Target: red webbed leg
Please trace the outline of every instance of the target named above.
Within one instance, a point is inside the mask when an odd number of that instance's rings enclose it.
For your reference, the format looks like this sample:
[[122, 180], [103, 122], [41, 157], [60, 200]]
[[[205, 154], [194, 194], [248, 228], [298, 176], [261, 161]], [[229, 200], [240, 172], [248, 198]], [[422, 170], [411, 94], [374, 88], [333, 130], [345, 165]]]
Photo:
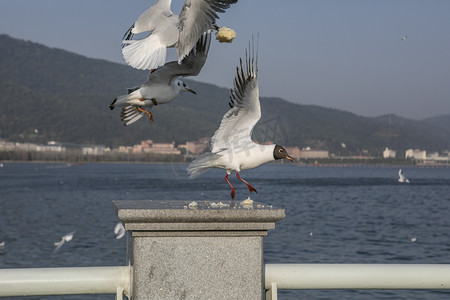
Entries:
[[140, 105], [139, 107], [137, 107], [138, 110], [145, 113], [149, 115], [149, 118], [151, 122], [153, 122], [153, 118], [152, 113], [142, 109]]
[[227, 176], [226, 174], [225, 179], [232, 189], [231, 193], [231, 197], [234, 201], [235, 195], [235, 189], [228, 179], [228, 175], [229, 175], [227, 172]]
[[250, 192], [254, 192], [253, 191], [257, 193], [257, 190], [251, 185], [246, 181], [240, 177], [239, 172], [236, 171], [236, 177], [242, 181], [246, 184]]

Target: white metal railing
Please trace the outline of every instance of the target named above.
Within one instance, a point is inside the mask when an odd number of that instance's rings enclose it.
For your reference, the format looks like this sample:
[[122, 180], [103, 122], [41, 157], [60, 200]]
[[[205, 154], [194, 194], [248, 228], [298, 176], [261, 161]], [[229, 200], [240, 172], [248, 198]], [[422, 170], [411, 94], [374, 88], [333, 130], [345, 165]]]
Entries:
[[265, 264], [265, 279], [266, 299], [271, 300], [277, 300], [277, 289], [450, 289], [450, 265], [446, 264]]
[[78, 294], [115, 294], [117, 299], [123, 299], [123, 293], [129, 298], [132, 294], [131, 287], [132, 277], [132, 266], [123, 266], [121, 267], [84, 267], [62, 268], [41, 268], [7, 269], [0, 269], [0, 297], [9, 296], [59, 295]]
[[[288, 289], [437, 289], [435, 290], [450, 289], [450, 265], [446, 264], [265, 264], [265, 278], [266, 300], [277, 300], [277, 290]], [[128, 297], [132, 297], [132, 267], [96, 267], [62, 268], [0, 269], [0, 297], [11, 296], [65, 295], [70, 294], [116, 294], [116, 299], [122, 299], [124, 293]]]

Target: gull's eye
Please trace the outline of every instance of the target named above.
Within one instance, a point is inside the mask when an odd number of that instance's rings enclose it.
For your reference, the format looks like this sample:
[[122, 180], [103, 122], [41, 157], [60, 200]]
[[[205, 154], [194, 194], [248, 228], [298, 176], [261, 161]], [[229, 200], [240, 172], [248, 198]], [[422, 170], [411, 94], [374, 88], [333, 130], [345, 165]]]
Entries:
[[178, 82], [178, 86], [180, 86], [180, 82]]

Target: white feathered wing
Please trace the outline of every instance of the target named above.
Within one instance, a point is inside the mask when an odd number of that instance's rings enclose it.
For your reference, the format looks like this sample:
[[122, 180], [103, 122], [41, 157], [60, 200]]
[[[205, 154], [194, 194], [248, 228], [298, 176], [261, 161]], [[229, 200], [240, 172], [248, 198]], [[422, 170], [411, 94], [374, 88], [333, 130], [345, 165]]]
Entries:
[[254, 59], [246, 55], [245, 67], [240, 59], [240, 65], [237, 69], [237, 73], [234, 84], [234, 88], [231, 92], [230, 101], [230, 108], [227, 113], [223, 116], [220, 126], [211, 139], [212, 152], [204, 154], [192, 162], [187, 169], [190, 178], [194, 178], [202, 174], [210, 168], [215, 167], [221, 156], [226, 155], [229, 150], [232, 153], [238, 151], [240, 147], [247, 145], [251, 139], [252, 132], [254, 127], [261, 117], [261, 113], [257, 75], [257, 65]]

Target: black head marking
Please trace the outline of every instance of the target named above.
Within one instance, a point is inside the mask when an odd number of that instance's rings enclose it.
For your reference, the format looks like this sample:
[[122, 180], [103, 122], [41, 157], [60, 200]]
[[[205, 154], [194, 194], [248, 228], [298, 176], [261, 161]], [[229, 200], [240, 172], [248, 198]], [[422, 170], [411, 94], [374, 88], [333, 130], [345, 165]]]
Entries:
[[286, 158], [291, 160], [292, 159], [287, 152], [285, 148], [279, 145], [276, 145], [274, 149], [273, 155], [275, 160]]

